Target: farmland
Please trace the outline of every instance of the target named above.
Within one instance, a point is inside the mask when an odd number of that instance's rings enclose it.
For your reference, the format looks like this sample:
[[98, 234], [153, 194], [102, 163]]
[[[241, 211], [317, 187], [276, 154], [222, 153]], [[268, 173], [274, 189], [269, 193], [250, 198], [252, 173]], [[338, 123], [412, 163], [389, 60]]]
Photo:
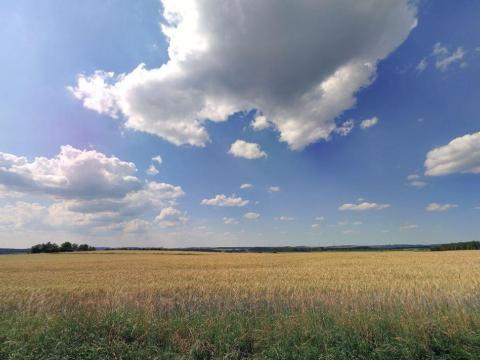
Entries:
[[109, 251], [91, 253], [6, 255], [0, 258], [0, 359], [92, 358], [219, 358], [378, 359], [453, 358], [474, 359], [480, 357], [480, 254], [476, 251], [437, 252], [417, 251], [238, 254], [173, 252]]

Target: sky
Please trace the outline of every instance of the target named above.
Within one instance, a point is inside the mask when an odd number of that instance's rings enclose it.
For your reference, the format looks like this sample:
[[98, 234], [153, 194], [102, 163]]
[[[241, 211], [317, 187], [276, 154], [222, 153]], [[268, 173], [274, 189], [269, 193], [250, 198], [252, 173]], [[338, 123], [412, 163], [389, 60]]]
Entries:
[[45, 241], [70, 241], [100, 246], [245, 246], [397, 244], [421, 244], [477, 240], [480, 228], [480, 124], [478, 116], [480, 93], [480, 3], [476, 1], [391, 0], [253, 1], [176, 0], [36, 1], [0, 2], [2, 56], [0, 66], [0, 247], [26, 247]]

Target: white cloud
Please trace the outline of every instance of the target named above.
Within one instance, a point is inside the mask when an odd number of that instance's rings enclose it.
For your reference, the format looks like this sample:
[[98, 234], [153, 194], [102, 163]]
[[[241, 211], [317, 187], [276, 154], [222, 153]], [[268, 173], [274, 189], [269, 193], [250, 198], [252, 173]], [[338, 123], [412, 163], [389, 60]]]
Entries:
[[[59, 155], [52, 158], [38, 157], [31, 161], [24, 157], [4, 153], [0, 153], [0, 187], [4, 190], [34, 197], [41, 197], [44, 204], [21, 202], [3, 205], [0, 209], [1, 224], [21, 225], [22, 229], [40, 228], [50, 231], [61, 229], [94, 233], [101, 231], [123, 231], [128, 233], [139, 232], [150, 227], [147, 217], [153, 212], [177, 205], [177, 199], [185, 195], [181, 187], [165, 183], [151, 182], [142, 183], [135, 175], [137, 171], [135, 164], [120, 160], [114, 156], [110, 157], [93, 150], [79, 150], [69, 146], [62, 146]], [[8, 212], [17, 218], [15, 223], [7, 219]], [[25, 221], [27, 211], [31, 220]]]
[[239, 223], [235, 218], [230, 218], [224, 217], [223, 219], [223, 223], [226, 224], [231, 225], [235, 225]]
[[165, 219], [173, 217], [176, 217], [182, 214], [181, 213], [178, 209], [172, 207], [169, 207], [162, 209], [159, 214], [156, 218], [157, 221], [165, 220]]
[[341, 211], [359, 211], [376, 210], [380, 210], [385, 209], [390, 207], [390, 205], [388, 204], [382, 204], [366, 202], [360, 202], [362, 203], [353, 204], [347, 203], [340, 206], [339, 209]]
[[439, 70], [443, 72], [447, 70], [449, 66], [457, 62], [462, 63], [459, 65], [464, 66], [465, 63], [463, 61], [465, 53], [462, 47], [458, 47], [454, 52], [450, 52], [447, 48], [440, 43], [436, 43], [433, 49], [432, 54], [436, 59], [435, 63], [435, 67]]
[[344, 221], [340, 221], [335, 225], [333, 225], [333, 227], [338, 226], [358, 226], [363, 225], [363, 222], [361, 221], [356, 221], [350, 222], [346, 220], [342, 220]]
[[215, 198], [207, 199], [203, 199], [201, 202], [202, 205], [216, 206], [223, 207], [242, 207], [248, 204], [250, 200], [245, 200], [240, 197], [231, 196], [229, 197], [223, 194], [219, 194], [214, 197]]
[[280, 133], [280, 140], [288, 143], [292, 149], [300, 149], [313, 142], [327, 139], [335, 129], [335, 120], [341, 113], [355, 105], [357, 92], [375, 80], [377, 63], [384, 59], [404, 41], [417, 23], [415, 5], [409, 0], [377, 0], [353, 2], [349, 0], [321, 1], [300, 0], [295, 3], [295, 11], [286, 3], [273, 0], [249, 2], [228, 2], [220, 6], [216, 0], [162, 0], [164, 22], [162, 30], [168, 41], [168, 62], [158, 68], [147, 69], [143, 63], [129, 73], [116, 75], [112, 73], [98, 71], [91, 75], [78, 75], [77, 84], [69, 89], [89, 109], [112, 116], [123, 116], [127, 128], [157, 135], [177, 145], [184, 144], [203, 146], [210, 140], [204, 125], [205, 120], [223, 121], [233, 112], [256, 109], [271, 122]]
[[426, 186], [427, 184], [427, 183], [423, 181], [415, 180], [416, 181], [412, 181], [408, 184], [411, 186], [418, 188], [422, 188]]
[[140, 219], [134, 219], [127, 222], [123, 225], [123, 231], [126, 233], [138, 234], [147, 232], [151, 227], [151, 223], [147, 221]]
[[270, 186], [268, 189], [268, 191], [272, 193], [275, 192], [280, 192], [281, 190], [279, 186]]
[[361, 120], [360, 126], [362, 129], [366, 129], [375, 126], [378, 122], [379, 121], [378, 117], [371, 117], [373, 118], [366, 119], [362, 121]]
[[102, 114], [108, 115], [117, 119], [119, 110], [115, 93], [114, 88], [110, 83], [115, 81], [117, 76], [112, 72], [96, 71], [93, 75], [89, 76], [81, 75], [77, 75], [77, 85], [74, 87], [68, 87], [68, 89], [77, 99], [82, 100], [84, 107]]
[[166, 207], [171, 207], [176, 205], [177, 199], [185, 195], [181, 187], [163, 183], [149, 182], [141, 190], [128, 193], [124, 198], [84, 199], [76, 199], [52, 203], [48, 208], [48, 224], [55, 227], [64, 226], [85, 227], [92, 228], [102, 226], [110, 226], [121, 225], [129, 221], [147, 214], [153, 211], [158, 211]]
[[30, 203], [22, 201], [18, 201], [13, 204], [8, 204], [0, 208], [0, 229], [9, 228], [22, 228], [22, 227], [43, 222], [47, 214], [47, 208], [44, 206], [37, 203]]
[[420, 227], [416, 224], [405, 224], [400, 227], [400, 230], [411, 230], [419, 228]]
[[154, 163], [156, 163], [159, 165], [161, 165], [163, 161], [160, 155], [156, 155], [158, 156], [152, 157], [150, 166], [149, 167], [146, 171], [146, 174], [152, 176], [157, 175], [159, 172], [157, 168]]
[[425, 175], [430, 176], [434, 176], [447, 175], [455, 173], [471, 173], [476, 174], [480, 173], [480, 132], [469, 134], [456, 138], [446, 145], [438, 147], [428, 152], [425, 163]]
[[423, 72], [428, 66], [428, 62], [427, 58], [424, 58], [417, 64], [416, 69], [419, 72]]
[[152, 176], [157, 175], [159, 172], [157, 168], [156, 168], [152, 163], [146, 171], [146, 174]]
[[320, 224], [316, 223], [314, 224], [312, 224], [311, 227], [315, 229], [316, 229], [320, 228]]
[[61, 147], [59, 154], [52, 158], [38, 157], [31, 161], [24, 157], [0, 152], [0, 185], [10, 190], [22, 193], [39, 194], [47, 194], [65, 198], [81, 198], [120, 197], [125, 196], [128, 192], [142, 188], [141, 182], [134, 174], [138, 171], [133, 163], [122, 161], [114, 156], [110, 157], [94, 150], [80, 150], [68, 145]]
[[416, 174], [412, 174], [407, 176], [408, 185], [409, 185], [413, 187], [419, 188], [419, 189], [424, 187], [428, 184], [424, 181], [420, 179], [422, 179], [420, 175]]
[[184, 224], [188, 221], [188, 217], [179, 210], [172, 207], [168, 207], [161, 210], [158, 216], [155, 218], [155, 222], [159, 224], [161, 227], [168, 228], [178, 226]]
[[253, 212], [248, 212], [244, 214], [244, 218], [245, 218], [249, 220], [255, 220], [259, 218], [260, 216], [260, 214]]
[[145, 231], [151, 227], [149, 221], [142, 218], [152, 211], [159, 210], [176, 204], [176, 199], [184, 195], [180, 187], [161, 183], [148, 183], [144, 189], [129, 193], [122, 199], [115, 198], [93, 199], [76, 199], [62, 200], [56, 199], [48, 205], [41, 205], [34, 203], [18, 202], [14, 204], [7, 204], [0, 208], [0, 227], [10, 226], [24, 230], [36, 230], [41, 229], [50, 231], [61, 230], [61, 229], [76, 232], [98, 233], [100, 231], [108, 232], [117, 231], [123, 231], [127, 233], [141, 232]]
[[259, 131], [267, 128], [271, 126], [271, 124], [264, 115], [256, 114], [256, 115], [251, 125], [252, 127], [255, 131]]
[[434, 46], [432, 51], [432, 55], [439, 56], [445, 56], [449, 54], [449, 52], [447, 48], [443, 46], [442, 45], [440, 42], [437, 42]]
[[350, 120], [346, 121], [339, 127], [335, 129], [335, 132], [342, 136], [346, 136], [347, 135], [352, 131], [354, 127], [354, 123], [353, 120]]
[[273, 218], [278, 221], [292, 221], [295, 219], [292, 217], [285, 216], [282, 216], [278, 217]]
[[231, 146], [228, 153], [234, 156], [249, 159], [257, 159], [267, 157], [267, 154], [261, 150], [260, 145], [253, 143], [249, 143], [242, 140], [236, 140]]
[[163, 161], [161, 156], [160, 155], [156, 155], [158, 156], [152, 157], [151, 161], [152, 159], [152, 162], [156, 162], [157, 164], [161, 165]]
[[253, 185], [248, 183], [243, 183], [245, 184], [241, 184], [240, 189], [249, 189], [253, 188]]
[[24, 196], [24, 194], [19, 192], [17, 192], [10, 190], [6, 187], [2, 185], [0, 185], [0, 199], [5, 198], [18, 198]]
[[433, 202], [435, 203], [431, 203], [426, 207], [426, 211], [433, 212], [443, 212], [453, 208], [455, 208], [459, 206], [455, 204], [441, 204], [437, 203]]
[[315, 217], [315, 221], [324, 221], [325, 219], [325, 217], [321, 216], [317, 217]]

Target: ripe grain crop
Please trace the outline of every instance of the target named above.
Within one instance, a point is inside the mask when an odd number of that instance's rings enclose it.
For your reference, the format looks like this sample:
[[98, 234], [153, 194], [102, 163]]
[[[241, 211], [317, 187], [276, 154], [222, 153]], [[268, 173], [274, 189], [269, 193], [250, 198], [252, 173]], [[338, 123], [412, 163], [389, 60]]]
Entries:
[[[133, 326], [144, 329], [139, 348], [143, 349], [145, 338], [154, 342], [153, 349], [163, 356], [206, 357], [220, 358], [235, 353], [237, 357], [286, 358], [292, 346], [298, 348], [299, 358], [329, 358], [360, 358], [369, 354], [374, 358], [435, 358], [440, 350], [446, 359], [459, 355], [471, 359], [480, 354], [480, 251], [438, 252], [413, 251], [250, 254], [114, 251], [108, 252], [1, 256], [0, 261], [0, 310], [3, 316], [0, 338], [10, 342], [20, 334], [31, 333], [35, 339], [46, 332], [59, 330], [61, 320], [96, 333], [103, 331], [97, 327], [115, 314], [122, 327]], [[161, 331], [162, 345], [157, 344], [151, 332]], [[26, 319], [25, 324], [13, 326], [17, 331], [12, 334], [11, 325], [19, 319]], [[34, 326], [35, 319], [49, 319], [41, 326]], [[21, 350], [9, 344], [7, 355]], [[123, 334], [118, 341], [123, 344]], [[245, 345], [249, 349], [240, 351]]]

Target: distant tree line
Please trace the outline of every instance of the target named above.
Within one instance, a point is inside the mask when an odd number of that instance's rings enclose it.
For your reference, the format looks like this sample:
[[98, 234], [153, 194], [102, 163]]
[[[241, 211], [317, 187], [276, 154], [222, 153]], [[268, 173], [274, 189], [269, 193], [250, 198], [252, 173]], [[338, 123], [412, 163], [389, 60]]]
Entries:
[[65, 252], [88, 251], [94, 251], [97, 249], [87, 244], [81, 244], [79, 245], [75, 243], [67, 242], [62, 243], [60, 246], [55, 243], [48, 242], [46, 243], [37, 244], [31, 247], [31, 253], [54, 253]]
[[439, 251], [460, 250], [480, 250], [480, 242], [478, 241], [472, 241], [468, 242], [465, 242], [451, 243], [435, 245], [431, 246], [431, 250], [434, 251]]

